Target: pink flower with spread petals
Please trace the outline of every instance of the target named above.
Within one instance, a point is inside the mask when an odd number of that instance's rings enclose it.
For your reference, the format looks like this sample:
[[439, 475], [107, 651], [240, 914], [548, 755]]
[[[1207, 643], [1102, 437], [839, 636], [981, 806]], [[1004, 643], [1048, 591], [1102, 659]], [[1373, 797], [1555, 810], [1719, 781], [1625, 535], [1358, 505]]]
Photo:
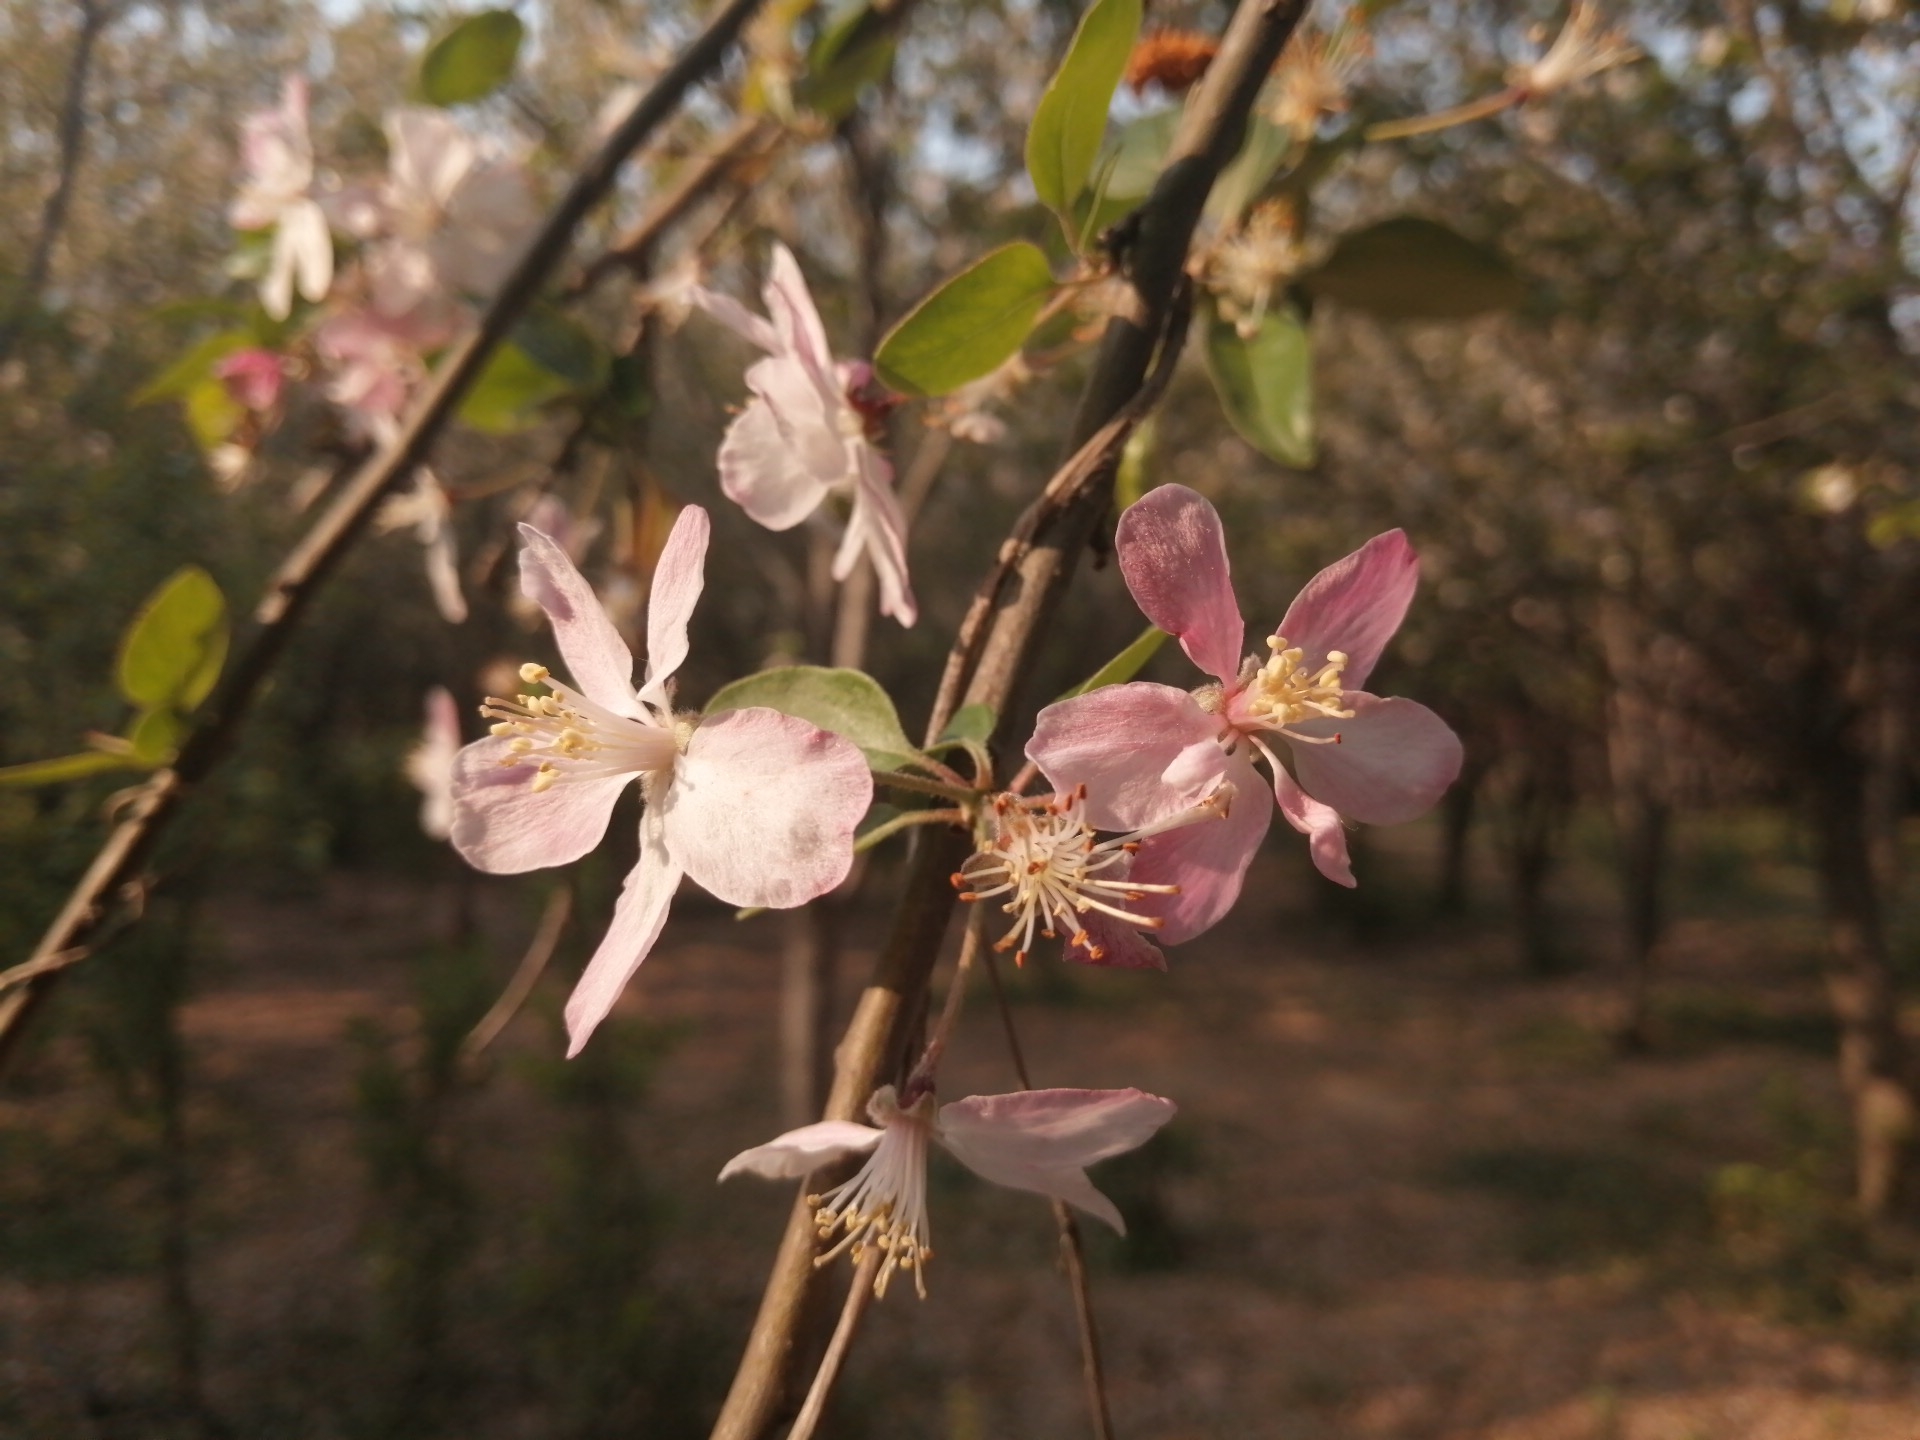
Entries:
[[687, 625], [701, 590], [710, 523], [704, 509], [682, 509], [657, 563], [647, 615], [646, 682], [634, 689], [632, 655], [583, 577], [551, 537], [522, 524], [521, 587], [547, 614], [573, 683], [567, 684], [537, 664], [522, 667], [522, 680], [547, 692], [490, 700], [484, 710], [497, 721], [490, 736], [465, 747], [455, 762], [453, 844], [477, 869], [505, 874], [570, 863], [598, 844], [621, 792], [637, 779], [643, 794], [639, 858], [624, 887], [608, 931], [565, 1007], [571, 1054], [577, 1054], [655, 943], [683, 874], [729, 905], [790, 909], [837, 886], [851, 866], [853, 833], [871, 800], [872, 780], [865, 758], [850, 741], [771, 709], [745, 708], [707, 717], [672, 710], [672, 677], [687, 655]]
[[933, 1255], [926, 1209], [926, 1163], [930, 1140], [939, 1143], [976, 1174], [998, 1185], [1035, 1192], [1076, 1206], [1125, 1234], [1121, 1212], [1085, 1177], [1086, 1166], [1139, 1147], [1176, 1114], [1172, 1101], [1136, 1090], [1042, 1090], [968, 1098], [936, 1108], [930, 1091], [903, 1105], [892, 1085], [875, 1092], [868, 1108], [874, 1127], [839, 1120], [806, 1125], [733, 1157], [721, 1171], [720, 1180], [745, 1172], [770, 1179], [799, 1178], [832, 1161], [861, 1153], [870, 1156], [860, 1171], [833, 1191], [809, 1197], [821, 1242], [843, 1230], [842, 1237], [816, 1264], [847, 1249], [856, 1265], [871, 1245], [883, 1254], [873, 1290], [882, 1297], [896, 1268], [912, 1272], [918, 1294], [925, 1297], [924, 1264]]
[[[1153, 491], [1123, 514], [1115, 542], [1122, 573], [1137, 603], [1215, 682], [1190, 693], [1162, 685], [1135, 683], [1097, 690], [1042, 710], [1027, 752], [1056, 789], [1084, 784], [1098, 801], [1087, 817], [1098, 828], [1129, 829], [1192, 804], [1225, 780], [1249, 798], [1261, 784], [1253, 762], [1256, 753], [1268, 759], [1280, 812], [1308, 839], [1316, 867], [1331, 880], [1353, 886], [1342, 819], [1382, 825], [1411, 820], [1431, 807], [1457, 775], [1463, 754], [1457, 737], [1432, 711], [1410, 700], [1375, 697], [1359, 690], [1403, 618], [1417, 582], [1417, 557], [1400, 530], [1386, 532], [1312, 578], [1267, 642], [1268, 658], [1242, 657], [1244, 625], [1232, 592], [1222, 527], [1213, 506], [1186, 486], [1166, 485]], [[1223, 824], [1192, 827], [1161, 838], [1185, 872], [1181, 896], [1162, 908], [1164, 941], [1174, 944], [1207, 928], [1230, 908], [1272, 816], [1264, 804], [1242, 803]]]
[[918, 615], [907, 572], [905, 521], [893, 492], [891, 463], [875, 447], [869, 427], [885, 409], [873, 396], [872, 369], [863, 362], [834, 362], [821, 320], [793, 255], [777, 243], [763, 297], [771, 319], [756, 316], [731, 298], [697, 287], [691, 299], [715, 318], [769, 354], [749, 368], [745, 377], [753, 396], [724, 436], [718, 460], [722, 490], [760, 524], [775, 531], [793, 528], [834, 494], [851, 496], [851, 508], [844, 537], [832, 565], [834, 579], [845, 580], [863, 550], [871, 559], [879, 582], [882, 612], [911, 627]]
[[280, 108], [251, 115], [242, 122], [242, 165], [246, 176], [228, 214], [237, 230], [274, 230], [272, 252], [260, 288], [262, 304], [272, 318], [284, 319], [290, 314], [295, 290], [312, 303], [324, 299], [332, 283], [334, 258], [327, 217], [311, 193], [316, 173], [308, 127], [308, 92], [306, 78], [292, 74], [285, 79]]

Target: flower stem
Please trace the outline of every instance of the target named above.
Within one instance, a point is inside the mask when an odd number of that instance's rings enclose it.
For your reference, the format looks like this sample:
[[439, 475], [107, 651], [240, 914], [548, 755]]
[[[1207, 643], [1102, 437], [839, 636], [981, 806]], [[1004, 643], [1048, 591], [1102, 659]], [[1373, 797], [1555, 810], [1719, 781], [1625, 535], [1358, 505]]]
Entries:
[[922, 1054], [901, 1091], [903, 1103], [910, 1103], [912, 1098], [933, 1088], [939, 1062], [958, 1017], [968, 975], [983, 949], [985, 908], [977, 905], [970, 915], [940, 1016]]
[[935, 824], [961, 825], [967, 822], [967, 814], [959, 809], [930, 809], [904, 812], [860, 835], [853, 844], [854, 853], [859, 854], [874, 847], [894, 834], [915, 826]]
[[902, 772], [875, 769], [871, 771], [875, 783], [898, 790], [944, 798], [967, 804], [979, 800], [979, 792], [965, 787]]
[[857, 1266], [836, 1327], [797, 1418], [787, 1436], [787, 1440], [811, 1440], [825, 1411], [826, 1404], [864, 1312], [874, 1297], [874, 1278], [882, 1256], [878, 1247], [870, 1247]]
[[1370, 142], [1402, 139], [1435, 132], [1495, 115], [1524, 101], [1527, 97], [1527, 90], [1511, 86], [1503, 90], [1441, 111], [1400, 120], [1383, 122], [1367, 128], [1364, 138]]

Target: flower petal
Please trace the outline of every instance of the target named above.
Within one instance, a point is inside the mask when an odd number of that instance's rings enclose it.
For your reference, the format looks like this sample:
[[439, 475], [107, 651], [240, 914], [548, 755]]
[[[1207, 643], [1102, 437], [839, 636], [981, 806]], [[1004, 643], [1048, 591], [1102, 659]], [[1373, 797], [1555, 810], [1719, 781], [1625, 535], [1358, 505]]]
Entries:
[[637, 971], [660, 934], [681, 877], [681, 868], [673, 862], [663, 838], [663, 827], [652, 806], [641, 815], [639, 859], [626, 880], [608, 931], [586, 966], [563, 1011], [569, 1037], [568, 1059], [576, 1056]]
[[727, 429], [717, 458], [722, 491], [760, 525], [775, 531], [788, 530], [814, 511], [828, 495], [830, 486], [801, 461], [781, 430], [766, 399], [755, 396]]
[[327, 218], [318, 203], [304, 198], [290, 206], [283, 214], [276, 238], [276, 252], [283, 243], [290, 248], [293, 256], [292, 264], [299, 292], [309, 302], [317, 303], [325, 299], [333, 278], [334, 256]]
[[782, 440], [792, 452], [791, 462], [808, 472], [817, 483], [829, 486], [851, 483], [856, 467], [841, 427], [842, 412], [848, 408], [840, 397], [823, 394], [806, 368], [790, 356], [782, 353], [757, 362], [748, 369], [744, 377], [750, 391], [766, 405]]
[[432, 593], [441, 617], [451, 624], [462, 624], [469, 614], [460, 583], [454, 535], [451, 526], [443, 522], [435, 528], [424, 549], [426, 571]]
[[1322, 570], [1303, 588], [1288, 609], [1276, 633], [1304, 651], [1303, 669], [1314, 673], [1324, 664], [1327, 651], [1340, 650], [1348, 656], [1341, 683], [1350, 690], [1362, 689], [1385, 646], [1400, 625], [1418, 584], [1418, 558], [1402, 530], [1397, 529], [1378, 535], [1356, 551]]
[[1140, 1146], [1177, 1113], [1173, 1102], [1134, 1089], [1114, 1090], [1051, 1089], [964, 1099], [940, 1108], [936, 1133], [948, 1150], [981, 1177], [1008, 1187], [1036, 1191], [1081, 1207], [1124, 1234], [1126, 1227], [1116, 1207], [1086, 1180], [1084, 1166]]
[[622, 715], [639, 715], [632, 684], [633, 663], [631, 653], [589, 585], [559, 544], [542, 532], [522, 522], [521, 583], [523, 593], [547, 614], [571, 681], [593, 701]]
[[773, 245], [771, 266], [762, 297], [784, 350], [802, 364], [824, 398], [838, 394], [838, 380], [824, 328], [803, 276], [791, 251], [778, 241]]
[[776, 353], [782, 349], [779, 335], [769, 321], [754, 314], [732, 297], [695, 285], [687, 291], [688, 299], [715, 319], [751, 343], [771, 353]]
[[614, 805], [632, 777], [624, 774], [594, 780], [565, 780], [537, 793], [533, 787], [535, 771], [532, 765], [504, 763], [512, 756], [509, 737], [487, 737], [463, 747], [454, 759], [452, 843], [467, 862], [488, 873], [511, 874], [570, 863], [593, 849], [604, 834]]
[[1336, 883], [1352, 888], [1358, 885], [1352, 872], [1344, 824], [1339, 811], [1308, 796], [1275, 757], [1268, 753], [1275, 779], [1275, 795], [1280, 811], [1297, 831], [1308, 836], [1312, 861], [1321, 874]]
[[856, 442], [858, 477], [846, 537], [832, 571], [836, 579], [844, 579], [852, 570], [854, 544], [863, 546], [873, 565], [880, 590], [880, 610], [906, 627], [910, 627], [917, 621], [917, 606], [908, 579], [905, 521], [892, 487], [892, 465], [869, 444]]
[[646, 682], [638, 697], [662, 708], [668, 708], [668, 683], [688, 654], [688, 625], [704, 586], [704, 564], [711, 524], [704, 508], [688, 505], [681, 510], [655, 565], [647, 609], [647, 649]]
[[1226, 759], [1225, 776], [1237, 789], [1224, 819], [1206, 820], [1151, 836], [1141, 842], [1132, 873], [1147, 882], [1179, 884], [1181, 893], [1173, 896], [1150, 895], [1131, 907], [1142, 914], [1159, 916], [1164, 922], [1157, 937], [1165, 945], [1180, 944], [1199, 935], [1221, 920], [1239, 898], [1247, 870], [1270, 827], [1273, 811], [1266, 799], [1266, 787], [1244, 751]]
[[1081, 784], [1087, 785], [1087, 822], [1103, 830], [1131, 830], [1165, 817], [1203, 799], [1225, 774], [1227, 758], [1215, 738], [1222, 727], [1219, 718], [1206, 714], [1187, 692], [1163, 685], [1134, 682], [1105, 688], [1045, 707], [1039, 714], [1026, 754], [1038, 765], [1056, 793], [1065, 794]]
[[1244, 623], [1232, 591], [1222, 525], [1212, 504], [1188, 487], [1168, 483], [1153, 490], [1122, 514], [1114, 541], [1121, 570], [1132, 596], [1150, 621], [1177, 638], [1193, 663], [1225, 683], [1234, 680], [1243, 656]]
[[704, 888], [729, 905], [791, 908], [830, 890], [844, 878], [851, 865], [853, 832], [872, 801], [872, 778], [863, 753], [852, 743], [802, 720], [769, 709], [750, 707], [704, 719], [695, 731], [660, 807], [673, 860]]
[[1431, 808], [1458, 775], [1462, 761], [1462, 743], [1440, 717], [1418, 702], [1348, 691], [1343, 699], [1355, 714], [1345, 720], [1317, 719], [1290, 727], [1304, 735], [1340, 735], [1339, 744], [1291, 744], [1292, 767], [1302, 789], [1313, 798], [1364, 824], [1397, 824], [1416, 818]]
[[789, 1131], [771, 1141], [738, 1154], [726, 1163], [718, 1178], [723, 1181], [737, 1174], [750, 1174], [773, 1180], [801, 1178], [823, 1165], [846, 1156], [870, 1152], [878, 1144], [884, 1132], [873, 1127], [845, 1121], [822, 1121]]
[[[1100, 958], [1093, 958], [1085, 947], [1069, 944], [1062, 949], [1063, 958], [1069, 961], [1106, 968], [1149, 969], [1164, 971], [1167, 967], [1164, 955], [1140, 928], [1098, 911], [1090, 910], [1080, 915], [1080, 921], [1093, 944], [1101, 950]], [[1148, 914], [1148, 907], [1144, 901], [1123, 903], [1123, 907], [1140, 914]]]

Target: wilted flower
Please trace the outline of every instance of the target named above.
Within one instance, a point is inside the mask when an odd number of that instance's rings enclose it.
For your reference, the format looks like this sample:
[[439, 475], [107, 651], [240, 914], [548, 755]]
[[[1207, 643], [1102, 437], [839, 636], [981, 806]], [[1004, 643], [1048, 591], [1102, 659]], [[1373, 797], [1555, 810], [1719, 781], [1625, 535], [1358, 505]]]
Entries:
[[1215, 294], [1221, 316], [1234, 321], [1241, 338], [1251, 339], [1257, 334], [1274, 297], [1299, 270], [1302, 256], [1293, 209], [1283, 202], [1269, 201], [1254, 208], [1243, 225], [1220, 240], [1207, 253], [1202, 283]]
[[1210, 37], [1194, 32], [1163, 28], [1150, 31], [1138, 40], [1129, 57], [1125, 72], [1125, 81], [1136, 94], [1143, 92], [1149, 84], [1157, 83], [1170, 94], [1182, 94], [1203, 76], [1218, 51], [1218, 42]]
[[248, 116], [242, 123], [243, 184], [228, 213], [231, 224], [243, 231], [274, 229], [272, 254], [259, 288], [264, 309], [276, 320], [290, 315], [294, 289], [312, 303], [325, 299], [332, 281], [334, 256], [326, 215], [312, 195], [314, 161], [308, 127], [308, 89], [305, 77], [290, 75], [285, 79], [280, 107]]
[[444, 840], [450, 836], [453, 816], [453, 781], [455, 760], [461, 747], [460, 724], [455, 700], [444, 687], [435, 686], [426, 694], [423, 738], [410, 750], [406, 760], [407, 779], [422, 793], [421, 828], [431, 839]]
[[1549, 50], [1533, 63], [1514, 67], [1507, 76], [1509, 84], [1530, 98], [1540, 98], [1568, 88], [1596, 74], [1638, 58], [1641, 52], [1619, 29], [1601, 30], [1602, 14], [1589, 0], [1574, 0], [1565, 24]]
[[[1260, 783], [1252, 761], [1256, 751], [1270, 763], [1276, 802], [1294, 828], [1307, 835], [1316, 865], [1327, 878], [1352, 886], [1342, 817], [1370, 824], [1401, 823], [1428, 810], [1459, 773], [1460, 741], [1433, 711], [1406, 699], [1376, 697], [1359, 690], [1405, 613], [1417, 582], [1417, 558], [1400, 530], [1386, 532], [1312, 578], [1267, 642], [1268, 656], [1241, 658], [1244, 625], [1232, 592], [1222, 529], [1212, 505], [1187, 487], [1169, 484], [1151, 492], [1122, 515], [1115, 542], [1120, 567], [1136, 603], [1216, 680], [1191, 693], [1145, 682], [1109, 687], [1043, 709], [1027, 752], [1057, 790], [1084, 784], [1093, 798], [1087, 819], [1102, 829], [1124, 830], [1196, 802], [1225, 780], [1248, 798]], [[1161, 839], [1182, 852], [1182, 893], [1167, 903], [1163, 933], [1170, 944], [1206, 928], [1228, 910], [1271, 818], [1265, 804], [1241, 803], [1223, 824], [1193, 827]]]
[[498, 874], [570, 863], [598, 844], [621, 792], [637, 778], [644, 798], [638, 862], [627, 878], [610, 927], [565, 1007], [571, 1054], [578, 1052], [655, 943], [683, 873], [728, 905], [791, 908], [834, 888], [851, 867], [853, 831], [871, 801], [872, 781], [865, 759], [852, 743], [799, 719], [759, 707], [702, 717], [672, 710], [672, 677], [687, 655], [687, 625], [701, 589], [709, 523], [704, 509], [683, 508], [656, 565], [647, 613], [648, 651], [645, 684], [634, 690], [632, 656], [583, 577], [551, 537], [522, 525], [521, 587], [545, 610], [577, 690], [537, 664], [521, 667], [529, 691], [514, 699], [490, 698], [484, 711], [496, 721], [491, 736], [464, 747], [456, 763], [453, 844], [477, 868]]
[[1276, 95], [1268, 114], [1274, 125], [1301, 140], [1312, 139], [1323, 116], [1343, 113], [1350, 107], [1349, 88], [1354, 71], [1373, 51], [1364, 23], [1350, 14], [1331, 33], [1303, 30], [1296, 32], [1276, 68]]
[[1157, 932], [1163, 924], [1152, 903], [1181, 893], [1178, 848], [1155, 847], [1155, 839], [1182, 828], [1228, 817], [1234, 796], [1233, 785], [1225, 783], [1195, 806], [1124, 835], [1100, 842], [1084, 817], [1085, 787], [1040, 801], [1003, 793], [993, 801], [993, 838], [965, 862], [951, 880], [965, 903], [1005, 899], [1000, 908], [1015, 920], [995, 950], [1015, 949], [1016, 963], [1023, 963], [1038, 934], [1050, 939], [1066, 934], [1065, 958], [1120, 968], [1166, 968], [1162, 954], [1141, 932]]
[[1043, 1090], [967, 1098], [935, 1109], [933, 1095], [925, 1092], [903, 1106], [893, 1086], [877, 1090], [868, 1107], [874, 1127], [839, 1120], [806, 1125], [734, 1157], [721, 1171], [720, 1180], [743, 1172], [771, 1179], [799, 1178], [834, 1160], [865, 1153], [869, 1160], [850, 1180], [827, 1193], [809, 1196], [821, 1242], [843, 1231], [840, 1240], [814, 1261], [819, 1266], [846, 1250], [857, 1265], [870, 1245], [883, 1255], [873, 1286], [882, 1297], [896, 1268], [912, 1272], [919, 1295], [925, 1296], [924, 1265], [932, 1256], [926, 1206], [926, 1165], [929, 1141], [937, 1141], [975, 1173], [996, 1184], [1031, 1191], [1073, 1204], [1125, 1235], [1125, 1224], [1116, 1206], [1087, 1180], [1084, 1167], [1140, 1146], [1175, 1115], [1174, 1102], [1136, 1090]]
[[754, 396], [726, 432], [718, 459], [722, 490], [762, 526], [779, 532], [800, 523], [834, 493], [851, 497], [845, 536], [831, 566], [834, 579], [845, 580], [863, 549], [871, 559], [879, 582], [881, 611], [910, 627], [918, 615], [907, 572], [905, 523], [892, 489], [892, 466], [876, 447], [870, 428], [890, 405], [873, 391], [871, 368], [861, 361], [835, 364], [818, 313], [791, 251], [776, 243], [763, 297], [771, 319], [762, 319], [728, 297], [701, 288], [693, 292], [694, 301], [715, 318], [769, 354], [748, 369], [745, 379]]

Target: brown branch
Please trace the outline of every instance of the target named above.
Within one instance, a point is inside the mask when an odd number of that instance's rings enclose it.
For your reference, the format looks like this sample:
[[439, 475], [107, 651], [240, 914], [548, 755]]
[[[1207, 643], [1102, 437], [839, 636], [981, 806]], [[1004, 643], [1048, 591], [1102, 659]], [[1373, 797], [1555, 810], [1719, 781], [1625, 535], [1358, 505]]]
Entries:
[[[1257, 92], [1307, 8], [1307, 0], [1242, 0], [1213, 63], [1189, 99], [1162, 175], [1136, 216], [1127, 256], [1128, 304], [1109, 324], [1070, 432], [1068, 472], [1112, 422], [1122, 418], [1145, 384], [1155, 356], [1170, 348], [1190, 241], [1216, 177], [1239, 148]], [[955, 666], [928, 726], [931, 737], [946, 724], [955, 703], [987, 703], [1001, 718], [1001, 749], [1017, 689], [1045, 625], [1109, 499], [1117, 447], [1076, 482], [1055, 481], [1032, 510], [1028, 537], [996, 566], [994, 600], [972, 629], [983, 635], [973, 660]], [[852, 1120], [884, 1076], [897, 1075], [924, 1008], [927, 976], [955, 903], [948, 877], [965, 855], [963, 834], [939, 833], [917, 847], [895, 924], [840, 1045], [827, 1117]], [[813, 1295], [816, 1239], [805, 1190], [802, 1186], [771, 1270], [755, 1325], [713, 1434], [715, 1440], [759, 1440], [768, 1435], [787, 1406], [790, 1383], [800, 1361], [802, 1325]]]
[[4, 363], [14, 348], [30, 311], [35, 307], [50, 275], [53, 253], [70, 213], [72, 196], [85, 147], [85, 93], [96, 43], [113, 16], [109, 7], [98, 0], [79, 0], [81, 24], [69, 66], [58, 129], [59, 158], [55, 185], [45, 201], [32, 250], [13, 299], [0, 326], [0, 363]]
[[[399, 436], [362, 466], [328, 510], [279, 565], [255, 610], [256, 630], [186, 740], [174, 764], [151, 779], [129, 816], [116, 827], [28, 962], [89, 944], [113, 893], [136, 873], [180, 802], [221, 761], [258, 693], [282, 654], [296, 623], [385, 497], [421, 463], [490, 358], [566, 256], [576, 228], [610, 190], [622, 163], [676, 110], [685, 94], [717, 68], [739, 31], [765, 0], [730, 0], [703, 32], [640, 100], [586, 164], [509, 274], [475, 330], [453, 348], [414, 407]], [[0, 1069], [4, 1066], [33, 1012], [64, 970], [38, 976], [0, 997]]]

